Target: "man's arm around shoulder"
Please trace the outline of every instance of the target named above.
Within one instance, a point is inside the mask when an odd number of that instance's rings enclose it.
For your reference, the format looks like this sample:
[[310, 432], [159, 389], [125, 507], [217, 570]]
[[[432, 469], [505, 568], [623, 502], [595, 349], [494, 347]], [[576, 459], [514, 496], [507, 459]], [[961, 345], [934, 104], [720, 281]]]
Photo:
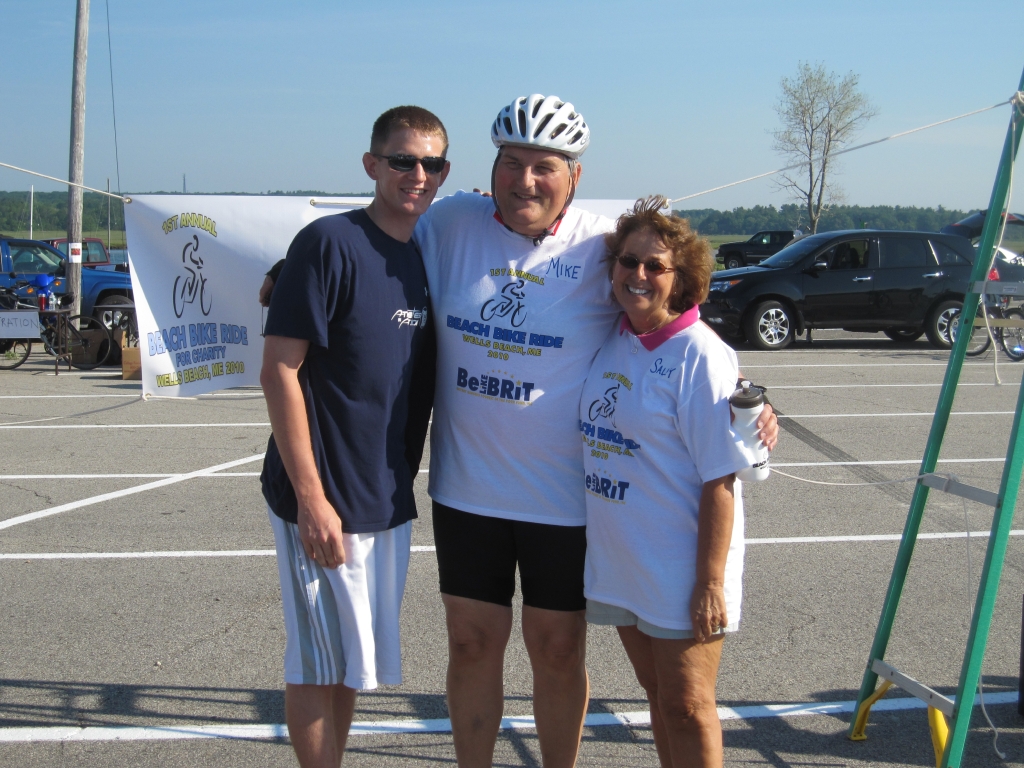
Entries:
[[304, 397], [297, 373], [305, 359], [309, 346], [308, 340], [268, 335], [265, 339], [261, 379], [275, 441], [298, 502], [298, 528], [305, 552], [324, 568], [335, 568], [345, 561], [340, 517], [325, 496], [312, 451], [309, 427]]

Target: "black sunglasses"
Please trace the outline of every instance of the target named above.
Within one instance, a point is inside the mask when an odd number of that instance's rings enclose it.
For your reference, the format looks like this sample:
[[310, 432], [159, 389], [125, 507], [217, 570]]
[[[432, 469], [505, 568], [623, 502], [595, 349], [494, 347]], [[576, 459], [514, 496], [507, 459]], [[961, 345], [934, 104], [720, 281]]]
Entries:
[[619, 255], [616, 260], [621, 266], [628, 270], [635, 270], [642, 263], [646, 273], [655, 274], [660, 274], [666, 271], [674, 270], [674, 268], [663, 264], [657, 260], [651, 260], [646, 262], [642, 262], [635, 257], [630, 255]]
[[432, 174], [438, 174], [443, 171], [447, 161], [444, 157], [428, 157], [418, 158], [412, 155], [400, 154], [396, 154], [388, 156], [374, 154], [373, 156], [380, 159], [386, 159], [390, 168], [396, 171], [403, 172], [409, 172], [415, 169], [417, 164], [421, 165], [425, 173]]

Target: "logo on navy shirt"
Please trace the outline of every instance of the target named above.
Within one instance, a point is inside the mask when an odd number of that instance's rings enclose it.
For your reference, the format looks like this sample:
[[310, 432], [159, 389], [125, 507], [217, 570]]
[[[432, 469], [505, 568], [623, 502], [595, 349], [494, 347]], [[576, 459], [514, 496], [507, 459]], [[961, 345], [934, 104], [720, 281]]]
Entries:
[[408, 326], [414, 328], [426, 326], [428, 315], [428, 309], [425, 308], [421, 310], [416, 310], [410, 309], [406, 310], [400, 309], [395, 312], [391, 319], [398, 322], [399, 327]]

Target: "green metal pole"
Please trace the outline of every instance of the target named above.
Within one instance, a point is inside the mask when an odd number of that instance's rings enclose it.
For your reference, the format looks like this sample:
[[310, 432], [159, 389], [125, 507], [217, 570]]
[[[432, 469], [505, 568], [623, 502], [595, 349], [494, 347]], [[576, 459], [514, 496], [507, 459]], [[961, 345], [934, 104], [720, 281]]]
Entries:
[[[928, 487], [918, 482], [915, 489], [884, 603], [848, 734], [852, 734], [860, 706], [874, 692], [878, 675], [870, 669], [874, 659], [884, 659], [902, 592], [914, 550], [929, 491]], [[970, 279], [972, 283], [986, 278], [1006, 198], [1016, 148], [1019, 144], [1021, 125], [1019, 120], [1011, 123], [1008, 129], [983, 229], [982, 237]], [[919, 474], [931, 473], [935, 470], [956, 392], [970, 335], [969, 331], [959, 334], [951, 352]], [[961, 313], [961, 319], [971, 318], [962, 324], [969, 330], [976, 314], [980, 296], [975, 293], [967, 293]], [[1024, 72], [1017, 90], [1024, 90]]]
[[977, 689], [996, 599], [1024, 463], [1024, 431], [1020, 430], [1022, 410], [1024, 406], [1024, 386], [1019, 393], [999, 494], [999, 502], [994, 516], [962, 667], [952, 719], [952, 726], [941, 765], [951, 768], [959, 766], [974, 708], [974, 693]]
[[[1024, 461], [1024, 433], [1020, 430], [1024, 400], [1024, 387], [1019, 394], [994, 516], [962, 667], [952, 719], [952, 724], [941, 766], [948, 768], [960, 765], [973, 712], [974, 694], [978, 687], [1010, 531], [1012, 525]], [[1005, 168], [1009, 178], [1024, 128], [1024, 114], [1018, 109], [1010, 126], [1000, 166], [1000, 172]], [[1006, 203], [1004, 198], [997, 209], [990, 205], [978, 254], [991, 253], [995, 243], [997, 226], [989, 227], [989, 220], [999, 224], [1001, 217], [991, 216], [993, 211], [1001, 212]], [[1018, 89], [1024, 92], [1024, 74]]]

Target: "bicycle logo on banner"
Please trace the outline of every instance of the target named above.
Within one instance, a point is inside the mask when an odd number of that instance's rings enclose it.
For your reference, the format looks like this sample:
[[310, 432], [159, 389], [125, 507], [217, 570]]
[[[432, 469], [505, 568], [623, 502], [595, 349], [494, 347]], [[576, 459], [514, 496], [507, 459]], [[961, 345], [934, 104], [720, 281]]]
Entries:
[[202, 271], [204, 265], [202, 257], [197, 255], [199, 240], [197, 235], [193, 235], [191, 241], [186, 244], [182, 251], [182, 261], [187, 275], [178, 275], [175, 280], [173, 288], [173, 305], [176, 318], [182, 317], [186, 304], [193, 303], [198, 297], [202, 315], [208, 316], [212, 308], [212, 292], [208, 295], [205, 289], [207, 280]]

